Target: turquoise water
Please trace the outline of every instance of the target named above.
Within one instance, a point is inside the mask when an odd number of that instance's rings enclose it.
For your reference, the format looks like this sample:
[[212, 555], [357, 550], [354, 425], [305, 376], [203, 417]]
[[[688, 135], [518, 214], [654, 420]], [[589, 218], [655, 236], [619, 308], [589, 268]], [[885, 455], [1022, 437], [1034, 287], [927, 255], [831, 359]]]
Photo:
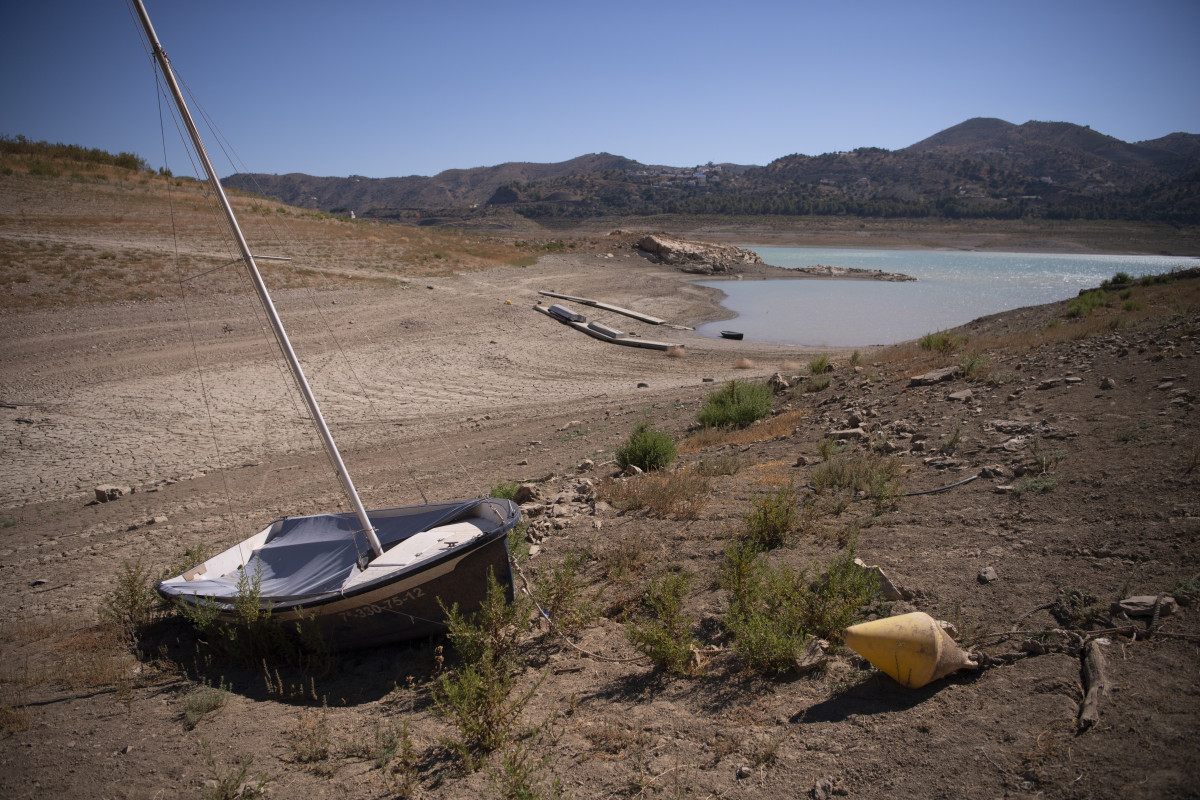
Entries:
[[1070, 298], [1123, 270], [1134, 277], [1200, 266], [1200, 259], [1186, 257], [1091, 255], [903, 250], [862, 250], [745, 246], [757, 252], [767, 263], [788, 268], [823, 265], [901, 272], [918, 278], [918, 282], [890, 283], [872, 281], [820, 280], [712, 281], [701, 284], [721, 289], [727, 296], [721, 303], [739, 317], [699, 327], [700, 335], [715, 337], [724, 329], [742, 330], [748, 340], [811, 346], [848, 347], [895, 343], [919, 337], [928, 332], [959, 325], [988, 314]]

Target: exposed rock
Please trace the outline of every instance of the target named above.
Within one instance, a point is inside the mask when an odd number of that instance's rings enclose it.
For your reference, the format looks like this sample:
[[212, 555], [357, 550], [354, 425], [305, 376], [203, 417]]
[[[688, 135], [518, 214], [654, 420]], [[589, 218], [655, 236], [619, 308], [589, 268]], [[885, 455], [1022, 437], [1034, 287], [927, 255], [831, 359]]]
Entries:
[[1113, 603], [1110, 610], [1114, 614], [1124, 614], [1131, 617], [1140, 617], [1153, 616], [1156, 604], [1158, 616], [1168, 616], [1174, 614], [1177, 609], [1177, 603], [1174, 597], [1165, 595], [1160, 596], [1148, 595], [1130, 597]]
[[998, 580], [998, 575], [994, 568], [989, 566], [982, 569], [978, 574], [978, 579], [980, 583], [991, 583]]
[[892, 282], [916, 282], [917, 278], [901, 273], [886, 272], [876, 269], [850, 268], [825, 265], [813, 265], [795, 269], [794, 272], [814, 277], [870, 280]]
[[790, 388], [790, 384], [786, 378], [780, 372], [776, 372], [768, 379], [767, 384], [772, 390], [772, 391], [777, 393], [782, 392]]
[[1043, 380], [1036, 386], [1036, 390], [1043, 391], [1057, 386], [1064, 381], [1062, 378], [1049, 378]]
[[743, 264], [763, 264], [762, 258], [752, 251], [730, 245], [685, 240], [661, 234], [646, 235], [637, 242], [637, 248], [650, 256], [657, 262], [679, 267], [683, 272], [699, 274], [735, 274]]
[[970, 402], [974, 397], [972, 389], [966, 389], [959, 391], [950, 393], [946, 396], [948, 400], [962, 402]]
[[922, 375], [914, 376], [910, 377], [909, 386], [921, 386], [930, 385], [954, 379], [961, 373], [961, 367], [953, 365], [928, 372]]
[[832, 438], [840, 440], [855, 439], [862, 439], [867, 436], [867, 432], [862, 427], [850, 428], [850, 429], [830, 431], [828, 435]]
[[132, 493], [132, 489], [127, 486], [105, 485], [99, 485], [94, 488], [96, 501], [103, 503], [115, 500], [127, 494]]
[[541, 496], [539, 489], [534, 484], [523, 484], [515, 491], [513, 499], [518, 505], [522, 505], [540, 500]]

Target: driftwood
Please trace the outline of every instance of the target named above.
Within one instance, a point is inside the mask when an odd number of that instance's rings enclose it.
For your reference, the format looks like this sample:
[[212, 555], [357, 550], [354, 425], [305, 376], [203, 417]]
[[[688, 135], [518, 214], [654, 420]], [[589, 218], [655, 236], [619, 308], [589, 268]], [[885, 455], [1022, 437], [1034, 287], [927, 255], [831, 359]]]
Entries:
[[1100, 717], [1099, 702], [1101, 694], [1108, 696], [1110, 687], [1106, 672], [1105, 660], [1099, 639], [1091, 639], [1085, 647], [1082, 656], [1082, 677], [1085, 693], [1084, 699], [1081, 705], [1078, 721], [1079, 732], [1083, 732], [1097, 723]]

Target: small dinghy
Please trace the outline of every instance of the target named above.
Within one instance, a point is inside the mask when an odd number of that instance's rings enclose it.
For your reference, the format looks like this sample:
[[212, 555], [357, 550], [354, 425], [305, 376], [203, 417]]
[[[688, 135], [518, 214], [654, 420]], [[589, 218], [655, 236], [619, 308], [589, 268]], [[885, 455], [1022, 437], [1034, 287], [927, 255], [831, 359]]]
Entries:
[[722, 338], [734, 340], [743, 340], [743, 332], [728, 330], [724, 330], [720, 332]]

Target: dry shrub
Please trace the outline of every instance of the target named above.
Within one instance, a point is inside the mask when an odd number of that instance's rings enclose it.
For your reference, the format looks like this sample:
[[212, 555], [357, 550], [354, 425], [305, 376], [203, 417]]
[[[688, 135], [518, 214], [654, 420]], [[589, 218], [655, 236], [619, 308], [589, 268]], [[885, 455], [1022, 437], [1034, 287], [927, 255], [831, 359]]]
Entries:
[[785, 360], [779, 363], [779, 367], [780, 371], [794, 373], [799, 370], [800, 366], [797, 361]]
[[708, 479], [689, 469], [681, 469], [673, 472], [647, 474], [608, 483], [605, 490], [608, 501], [615, 507], [623, 511], [646, 509], [653, 515], [660, 518], [674, 516], [680, 519], [697, 519], [707, 503], [709, 488]]
[[735, 369], [753, 369], [755, 365], [754, 361], [745, 357], [741, 357], [736, 360], [733, 365]]
[[667, 357], [680, 359], [685, 358], [687, 354], [685, 348], [681, 346], [672, 345], [666, 349], [665, 354]]
[[713, 447], [727, 445], [743, 445], [790, 436], [795, 428], [808, 413], [806, 409], [795, 409], [761, 420], [744, 428], [713, 428], [699, 429], [680, 442], [678, 448], [680, 453], [690, 453]]

